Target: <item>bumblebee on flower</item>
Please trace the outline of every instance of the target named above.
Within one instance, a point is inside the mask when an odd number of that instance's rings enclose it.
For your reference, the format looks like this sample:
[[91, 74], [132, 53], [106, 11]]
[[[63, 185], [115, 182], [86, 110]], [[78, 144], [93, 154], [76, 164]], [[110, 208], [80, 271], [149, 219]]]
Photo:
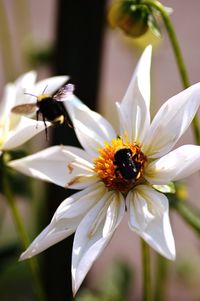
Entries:
[[188, 176], [200, 168], [200, 146], [186, 145], [172, 150], [178, 140], [190, 124], [200, 105], [200, 84], [194, 85], [168, 100], [160, 109], [151, 122], [149, 109], [150, 103], [150, 78], [151, 46], [148, 46], [141, 57], [127, 91], [121, 103], [116, 103], [119, 116], [119, 132], [117, 133], [106, 119], [97, 113], [92, 111], [82, 103], [75, 96], [65, 103], [75, 130], [83, 149], [69, 146], [54, 146], [27, 157], [10, 162], [10, 166], [28, 175], [52, 182], [63, 187], [81, 190], [62, 202], [56, 211], [51, 222], [32, 243], [29, 247], [21, 256], [22, 260], [33, 256], [65, 238], [76, 231], [74, 241], [72, 255], [72, 273], [73, 291], [76, 293], [89, 269], [94, 261], [109, 242], [115, 230], [120, 223], [126, 211], [128, 215], [129, 227], [134, 231], [159, 253], [171, 260], [175, 260], [175, 247], [169, 219], [169, 206], [167, 197], [162, 193], [154, 189], [154, 185], [166, 185], [173, 181]]
[[144, 180], [144, 167], [147, 160], [145, 155], [141, 152], [141, 147], [135, 143], [133, 144], [129, 142], [127, 137], [125, 142], [122, 137], [118, 137], [113, 139], [110, 144], [106, 144], [102, 149], [99, 149], [100, 156], [94, 159], [94, 168], [97, 173], [104, 183], [106, 187], [110, 188], [112, 190], [116, 190], [121, 192], [126, 193], [132, 188], [140, 183]]

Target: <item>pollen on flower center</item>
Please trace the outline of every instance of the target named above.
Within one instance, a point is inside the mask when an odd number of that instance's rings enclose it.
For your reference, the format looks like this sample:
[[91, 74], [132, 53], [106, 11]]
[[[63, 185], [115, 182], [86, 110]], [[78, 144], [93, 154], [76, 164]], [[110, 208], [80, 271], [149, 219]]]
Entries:
[[99, 157], [94, 159], [94, 166], [95, 170], [101, 179], [105, 184], [108, 188], [122, 192], [126, 193], [132, 188], [140, 183], [145, 179], [143, 178], [144, 172], [144, 166], [147, 160], [146, 156], [143, 153], [140, 146], [135, 143], [129, 143], [127, 137], [124, 142], [120, 136], [119, 138], [113, 139], [110, 144], [106, 143], [104, 147], [98, 150], [100, 154]]

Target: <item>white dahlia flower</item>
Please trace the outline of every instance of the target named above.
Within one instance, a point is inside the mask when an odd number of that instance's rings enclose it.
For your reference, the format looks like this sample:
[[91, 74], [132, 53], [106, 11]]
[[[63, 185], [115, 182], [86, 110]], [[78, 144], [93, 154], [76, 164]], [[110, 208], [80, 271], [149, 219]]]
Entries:
[[84, 149], [68, 146], [54, 146], [27, 157], [10, 162], [10, 166], [27, 175], [46, 180], [66, 188], [78, 189], [79, 191], [63, 201], [56, 211], [50, 223], [32, 243], [29, 247], [21, 256], [22, 260], [32, 257], [75, 232], [72, 256], [72, 278], [74, 295], [76, 293], [92, 264], [109, 242], [126, 212], [128, 216], [129, 227], [134, 231], [154, 249], [167, 258], [173, 260], [175, 259], [175, 246], [169, 219], [169, 206], [167, 197], [162, 193], [154, 189], [154, 185], [166, 185], [170, 182], [190, 175], [200, 168], [200, 146], [186, 145], [172, 150], [178, 140], [187, 129], [196, 113], [200, 104], [200, 83], [196, 84], [173, 97], [164, 103], [151, 122], [150, 117], [150, 76], [151, 46], [147, 46], [138, 64], [127, 91], [121, 103], [116, 103], [119, 116], [119, 132], [115, 131], [108, 121], [99, 114], [89, 109], [74, 96], [66, 104], [70, 116], [77, 136]]

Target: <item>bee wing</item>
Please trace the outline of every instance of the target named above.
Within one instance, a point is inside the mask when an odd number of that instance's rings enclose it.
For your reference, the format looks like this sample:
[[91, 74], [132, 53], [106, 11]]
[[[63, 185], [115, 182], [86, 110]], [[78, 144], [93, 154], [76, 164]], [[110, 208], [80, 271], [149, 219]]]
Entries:
[[27, 103], [29, 104], [24, 104], [18, 105], [12, 108], [11, 112], [14, 113], [21, 115], [30, 115], [35, 113], [37, 109], [37, 107], [36, 103]]
[[57, 93], [53, 95], [53, 99], [55, 99], [57, 101], [65, 101], [70, 98], [69, 97], [73, 95], [74, 87], [74, 85], [72, 84], [69, 84], [65, 85], [59, 89]]

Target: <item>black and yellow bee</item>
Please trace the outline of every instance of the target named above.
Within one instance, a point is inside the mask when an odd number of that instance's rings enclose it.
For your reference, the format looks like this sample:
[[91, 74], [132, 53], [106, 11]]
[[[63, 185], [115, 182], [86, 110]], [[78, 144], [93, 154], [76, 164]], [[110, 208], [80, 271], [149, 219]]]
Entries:
[[134, 157], [138, 155], [133, 156], [132, 151], [130, 148], [125, 148], [118, 149], [114, 155], [114, 160], [115, 158], [114, 164], [116, 167], [115, 171], [120, 173], [122, 177], [126, 180], [134, 180], [136, 179], [138, 174], [141, 167], [141, 163], [137, 162], [138, 163], [135, 162]]
[[22, 115], [29, 115], [35, 113], [36, 113], [36, 119], [38, 122], [40, 114], [41, 116], [45, 126], [45, 133], [47, 138], [47, 126], [46, 121], [48, 121], [54, 125], [69, 124], [68, 119], [68, 115], [64, 105], [63, 102], [67, 100], [67, 97], [71, 94], [72, 96], [74, 89], [74, 85], [70, 84], [67, 84], [60, 88], [56, 93], [52, 95], [45, 93], [45, 91], [40, 95], [37, 96], [32, 94], [26, 93], [24, 93], [35, 97], [36, 97], [36, 102], [23, 104], [13, 107], [11, 111], [14, 113]]

